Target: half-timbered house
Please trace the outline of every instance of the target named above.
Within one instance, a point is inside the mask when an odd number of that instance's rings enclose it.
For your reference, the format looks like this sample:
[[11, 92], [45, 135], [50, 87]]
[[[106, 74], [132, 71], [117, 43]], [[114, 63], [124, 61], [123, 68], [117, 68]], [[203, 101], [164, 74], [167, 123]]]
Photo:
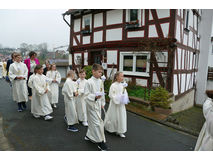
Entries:
[[[74, 69], [80, 62], [83, 66], [95, 63], [102, 64], [105, 68], [106, 75], [110, 76], [112, 72], [119, 70], [124, 73], [126, 80], [131, 81], [136, 84], [149, 88], [156, 86], [163, 86], [170, 92], [174, 94], [176, 101], [173, 105], [174, 112], [184, 109], [193, 105], [194, 101], [194, 92], [199, 53], [199, 43], [200, 39], [198, 30], [201, 14], [201, 10], [191, 9], [125, 9], [106, 10], [98, 9], [93, 10], [89, 9], [71, 9], [63, 14], [64, 21], [70, 26], [70, 53], [72, 56], [72, 65]], [[71, 16], [68, 22], [66, 16]]]

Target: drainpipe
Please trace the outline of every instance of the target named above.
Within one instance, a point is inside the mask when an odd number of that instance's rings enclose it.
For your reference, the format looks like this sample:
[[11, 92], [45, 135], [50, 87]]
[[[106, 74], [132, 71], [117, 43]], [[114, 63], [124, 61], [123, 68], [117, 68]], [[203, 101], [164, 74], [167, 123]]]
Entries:
[[[70, 52], [69, 60], [69, 69], [73, 69], [72, 68], [73, 63], [72, 65], [72, 58], [71, 58], [70, 57], [71, 56], [72, 57], [72, 53], [70, 46], [71, 41], [70, 39], [69, 48], [69, 54]], [[63, 19], [68, 26], [69, 26], [70, 30], [70, 37], [72, 37], [71, 25], [71, 21], [70, 24], [65, 18], [66, 15], [69, 15], [64, 13], [63, 15], [62, 13]], [[71, 59], [71, 62], [70, 63], [70, 59]], [[71, 13], [70, 16], [72, 16]]]

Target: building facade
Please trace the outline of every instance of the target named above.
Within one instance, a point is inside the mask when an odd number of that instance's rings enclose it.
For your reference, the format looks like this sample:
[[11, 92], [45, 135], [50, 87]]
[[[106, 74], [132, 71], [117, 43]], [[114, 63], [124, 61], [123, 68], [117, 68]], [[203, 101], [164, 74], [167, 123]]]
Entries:
[[[98, 63], [103, 65], [107, 76], [113, 75], [112, 72], [121, 71], [124, 73], [126, 80], [145, 87], [150, 88], [157, 86], [163, 86], [170, 92], [174, 94], [176, 100], [177, 100], [187, 94], [193, 95], [196, 82], [196, 75], [198, 68], [198, 59], [200, 51], [199, 44], [200, 40], [199, 31], [199, 25], [201, 17], [201, 10], [191, 9], [135, 9], [95, 10], [86, 9], [76, 10], [72, 10], [72, 9], [63, 14], [65, 22], [70, 26], [70, 53], [72, 56], [72, 65], [74, 68], [80, 64], [83, 66]], [[70, 16], [70, 24], [65, 18], [65, 16]], [[194, 96], [190, 96], [190, 98], [194, 99]]]

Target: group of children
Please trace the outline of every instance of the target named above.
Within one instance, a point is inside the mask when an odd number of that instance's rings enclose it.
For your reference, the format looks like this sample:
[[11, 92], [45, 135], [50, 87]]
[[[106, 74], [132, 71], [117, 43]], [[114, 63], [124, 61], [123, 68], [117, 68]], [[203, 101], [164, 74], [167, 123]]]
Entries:
[[[105, 115], [105, 119], [102, 121], [101, 112], [101, 108], [105, 111], [104, 107], [105, 103], [104, 82], [101, 78], [103, 71], [102, 65], [97, 64], [93, 64], [92, 69], [92, 77], [87, 80], [85, 79], [86, 75], [85, 71], [81, 70], [79, 74], [79, 79], [74, 82], [75, 74], [73, 70], [68, 71], [66, 80], [62, 89], [62, 95], [64, 96], [65, 114], [64, 119], [68, 126], [67, 131], [77, 132], [78, 130], [75, 125], [80, 121], [83, 125], [88, 127], [85, 139], [97, 144], [98, 148], [102, 150], [107, 150], [104, 128], [109, 132], [113, 132], [121, 137], [125, 137], [124, 133], [127, 131], [127, 121], [125, 105], [129, 102], [126, 89], [127, 85], [123, 81], [123, 72], [117, 72], [114, 77], [114, 82], [111, 86], [109, 92], [110, 102], [109, 107]], [[58, 103], [59, 91], [59, 86], [61, 79], [60, 73], [56, 69], [56, 65], [52, 64], [50, 69], [45, 76], [43, 73], [43, 69], [41, 65], [35, 65], [34, 74], [29, 77], [28, 86], [32, 89], [31, 112], [35, 118], [44, 117], [45, 120], [49, 120], [53, 118], [50, 114], [53, 112], [53, 108], [57, 108], [56, 104]], [[13, 94], [13, 98], [18, 104], [18, 111], [20, 112], [26, 109], [26, 102], [28, 101], [27, 80], [28, 71], [26, 65], [21, 62], [22, 58], [20, 54], [15, 54], [15, 62], [9, 67], [9, 77], [12, 83]]]

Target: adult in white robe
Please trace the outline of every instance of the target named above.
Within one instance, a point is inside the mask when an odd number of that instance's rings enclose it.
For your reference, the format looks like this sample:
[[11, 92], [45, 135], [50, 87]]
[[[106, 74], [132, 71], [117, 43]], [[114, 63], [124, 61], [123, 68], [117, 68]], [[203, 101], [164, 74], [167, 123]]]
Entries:
[[77, 81], [77, 91], [79, 95], [76, 98], [76, 109], [79, 121], [84, 122], [82, 123], [87, 122], [87, 117], [86, 108], [84, 89], [85, 91], [85, 85], [87, 81], [88, 80], [84, 79], [83, 80], [79, 78]]
[[[9, 77], [12, 84], [12, 90], [13, 100], [18, 103], [25, 102], [29, 101], [28, 100], [28, 94], [27, 85], [26, 83], [28, 74], [28, 70], [25, 64], [21, 62], [16, 62], [16, 61], [10, 65], [9, 70]], [[17, 77], [22, 77], [25, 79], [17, 79]]]
[[68, 126], [71, 126], [77, 123], [78, 123], [78, 116], [77, 118], [76, 108], [74, 100], [74, 94], [76, 91], [77, 90], [75, 82], [70, 78], [67, 78], [62, 89], [62, 93], [64, 97], [65, 109], [65, 113], [66, 119]]
[[[33, 78], [32, 84], [33, 88], [32, 92], [33, 92], [32, 96], [31, 109], [31, 113], [35, 115], [41, 116], [45, 116], [51, 114], [53, 111], [49, 101], [48, 97], [47, 93], [51, 91], [48, 83], [48, 79], [45, 75], [37, 73]], [[46, 94], [46, 88], [48, 91]]]
[[104, 94], [100, 99], [95, 100], [97, 99], [95, 98], [98, 92], [99, 93], [104, 92], [104, 86], [102, 80], [98, 78], [98, 79], [93, 76], [87, 81], [87, 82], [85, 86], [85, 98], [87, 110], [88, 129], [86, 135], [89, 139], [97, 143], [103, 142], [107, 142], [106, 141], [104, 133], [104, 123], [101, 117], [101, 107], [104, 106], [105, 106], [105, 98]]
[[48, 71], [46, 75], [50, 80], [50, 88], [51, 92], [48, 92], [48, 96], [51, 104], [53, 104], [56, 109], [56, 105], [54, 105], [58, 103], [59, 93], [59, 85], [61, 81], [61, 76], [59, 72], [57, 71], [51, 70], [49, 71]]
[[127, 92], [122, 83], [116, 82], [114, 82], [110, 87], [109, 93], [110, 101], [109, 107], [105, 116], [104, 125], [105, 123], [105, 128], [107, 131], [112, 133], [113, 132], [120, 134], [124, 134], [127, 130], [127, 120], [125, 104], [122, 104], [121, 101], [121, 96], [123, 93], [124, 91], [124, 94], [127, 94]]
[[195, 147], [195, 151], [212, 151], [213, 149], [213, 103], [211, 98], [207, 98], [203, 105], [203, 113], [206, 120], [206, 121], [203, 126], [201, 130]]

